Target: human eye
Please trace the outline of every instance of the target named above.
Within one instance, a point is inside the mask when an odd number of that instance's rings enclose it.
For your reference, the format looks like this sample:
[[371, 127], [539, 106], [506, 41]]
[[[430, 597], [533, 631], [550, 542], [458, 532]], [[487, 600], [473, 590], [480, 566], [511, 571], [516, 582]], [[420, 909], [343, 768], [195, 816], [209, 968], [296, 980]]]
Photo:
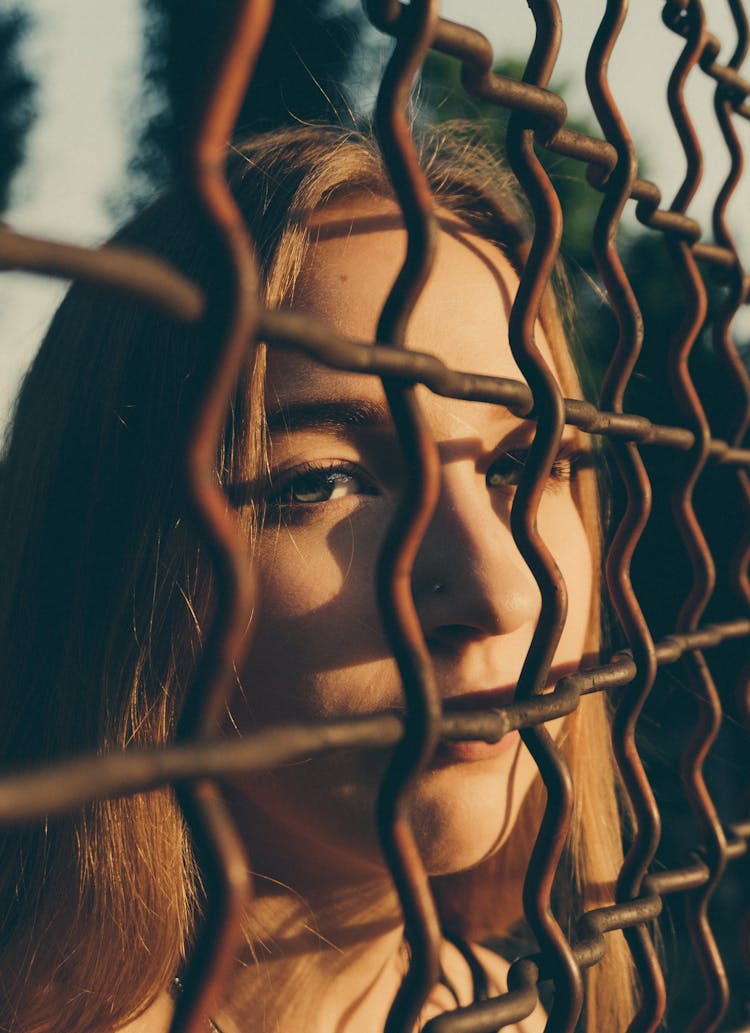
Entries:
[[369, 496], [378, 494], [373, 482], [356, 464], [337, 461], [333, 462], [309, 462], [292, 467], [273, 478], [265, 500], [268, 507], [286, 513], [299, 513], [305, 509], [311, 509], [352, 496]]
[[[520, 482], [530, 454], [530, 448], [514, 448], [502, 452], [487, 470], [485, 477], [487, 486], [492, 489], [515, 488]], [[572, 442], [565, 442], [554, 460], [546, 486], [548, 490], [553, 490], [571, 481], [575, 472], [585, 459], [585, 453], [575, 448]]]

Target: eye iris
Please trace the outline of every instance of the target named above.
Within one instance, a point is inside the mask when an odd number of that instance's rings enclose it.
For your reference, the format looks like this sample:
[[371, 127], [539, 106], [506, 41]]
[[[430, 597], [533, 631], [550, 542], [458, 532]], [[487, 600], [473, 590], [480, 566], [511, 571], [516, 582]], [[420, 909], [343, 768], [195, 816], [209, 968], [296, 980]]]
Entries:
[[487, 473], [486, 480], [488, 487], [516, 486], [519, 482], [523, 468], [523, 463], [511, 456], [507, 456], [503, 461], [494, 465]]
[[326, 500], [329, 495], [329, 492], [326, 487], [317, 487], [310, 485], [306, 486], [298, 485], [293, 485], [290, 491], [291, 499], [296, 502], [307, 503], [313, 503]]
[[332, 472], [318, 473], [313, 472], [296, 480], [290, 485], [289, 496], [293, 502], [311, 504], [328, 501], [332, 498], [346, 494], [348, 486], [352, 479], [349, 474]]

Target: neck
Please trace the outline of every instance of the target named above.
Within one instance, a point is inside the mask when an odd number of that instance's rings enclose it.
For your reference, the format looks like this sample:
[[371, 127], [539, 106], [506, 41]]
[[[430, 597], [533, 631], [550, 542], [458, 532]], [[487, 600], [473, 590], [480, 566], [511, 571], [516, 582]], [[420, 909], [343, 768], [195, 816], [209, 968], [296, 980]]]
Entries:
[[380, 1030], [407, 966], [401, 909], [392, 882], [378, 860], [337, 849], [324, 838], [281, 825], [243, 797], [230, 794], [230, 803], [241, 827], [247, 831], [251, 863], [254, 870], [254, 898], [248, 910], [245, 947], [218, 1021], [221, 1030], [246, 1029], [248, 1014], [254, 1017], [253, 1029], [283, 1033], [304, 1029], [310, 1033], [347, 1029], [356, 1030]]
[[261, 877], [256, 879], [256, 896], [249, 913], [246, 932], [247, 944], [226, 1002], [226, 1017], [239, 1029], [245, 1028], [249, 1013], [259, 1017], [257, 1029], [285, 1032], [302, 1029], [315, 1033], [335, 1029], [380, 1030], [407, 966], [399, 904], [389, 880], [380, 878], [303, 897], [277, 881]]

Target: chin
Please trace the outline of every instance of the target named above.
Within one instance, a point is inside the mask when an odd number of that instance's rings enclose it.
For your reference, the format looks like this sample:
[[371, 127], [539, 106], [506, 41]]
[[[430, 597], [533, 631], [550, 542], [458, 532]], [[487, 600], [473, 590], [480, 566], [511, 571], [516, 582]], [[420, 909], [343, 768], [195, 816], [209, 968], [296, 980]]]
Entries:
[[416, 789], [411, 812], [416, 841], [427, 872], [432, 876], [455, 874], [476, 867], [499, 850], [511, 835], [521, 804], [533, 781], [535, 766], [524, 749], [519, 761], [527, 756], [529, 764], [515, 763], [509, 775], [508, 764], [497, 758], [493, 762], [457, 764], [429, 772]]

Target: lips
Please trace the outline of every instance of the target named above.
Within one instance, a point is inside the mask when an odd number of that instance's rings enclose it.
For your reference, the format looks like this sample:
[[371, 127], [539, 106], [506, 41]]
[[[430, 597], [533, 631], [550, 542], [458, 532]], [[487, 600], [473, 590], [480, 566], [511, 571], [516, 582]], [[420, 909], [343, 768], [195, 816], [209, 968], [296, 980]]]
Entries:
[[[519, 742], [519, 731], [511, 731], [493, 743], [482, 740], [444, 740], [438, 746], [432, 764], [433, 768], [441, 768], [454, 764], [489, 760], [512, 750]], [[444, 713], [486, 710], [502, 706], [512, 702], [514, 694], [514, 687], [462, 693], [443, 700]]]
[[512, 703], [515, 691], [513, 687], [509, 687], [456, 694], [443, 700], [443, 710], [448, 711], [461, 711], [487, 709], [506, 705]]
[[496, 742], [488, 742], [481, 740], [453, 740], [440, 742], [435, 753], [431, 767], [440, 768], [453, 764], [490, 760], [507, 753], [516, 747], [520, 740], [520, 733], [515, 730], [508, 733]]

